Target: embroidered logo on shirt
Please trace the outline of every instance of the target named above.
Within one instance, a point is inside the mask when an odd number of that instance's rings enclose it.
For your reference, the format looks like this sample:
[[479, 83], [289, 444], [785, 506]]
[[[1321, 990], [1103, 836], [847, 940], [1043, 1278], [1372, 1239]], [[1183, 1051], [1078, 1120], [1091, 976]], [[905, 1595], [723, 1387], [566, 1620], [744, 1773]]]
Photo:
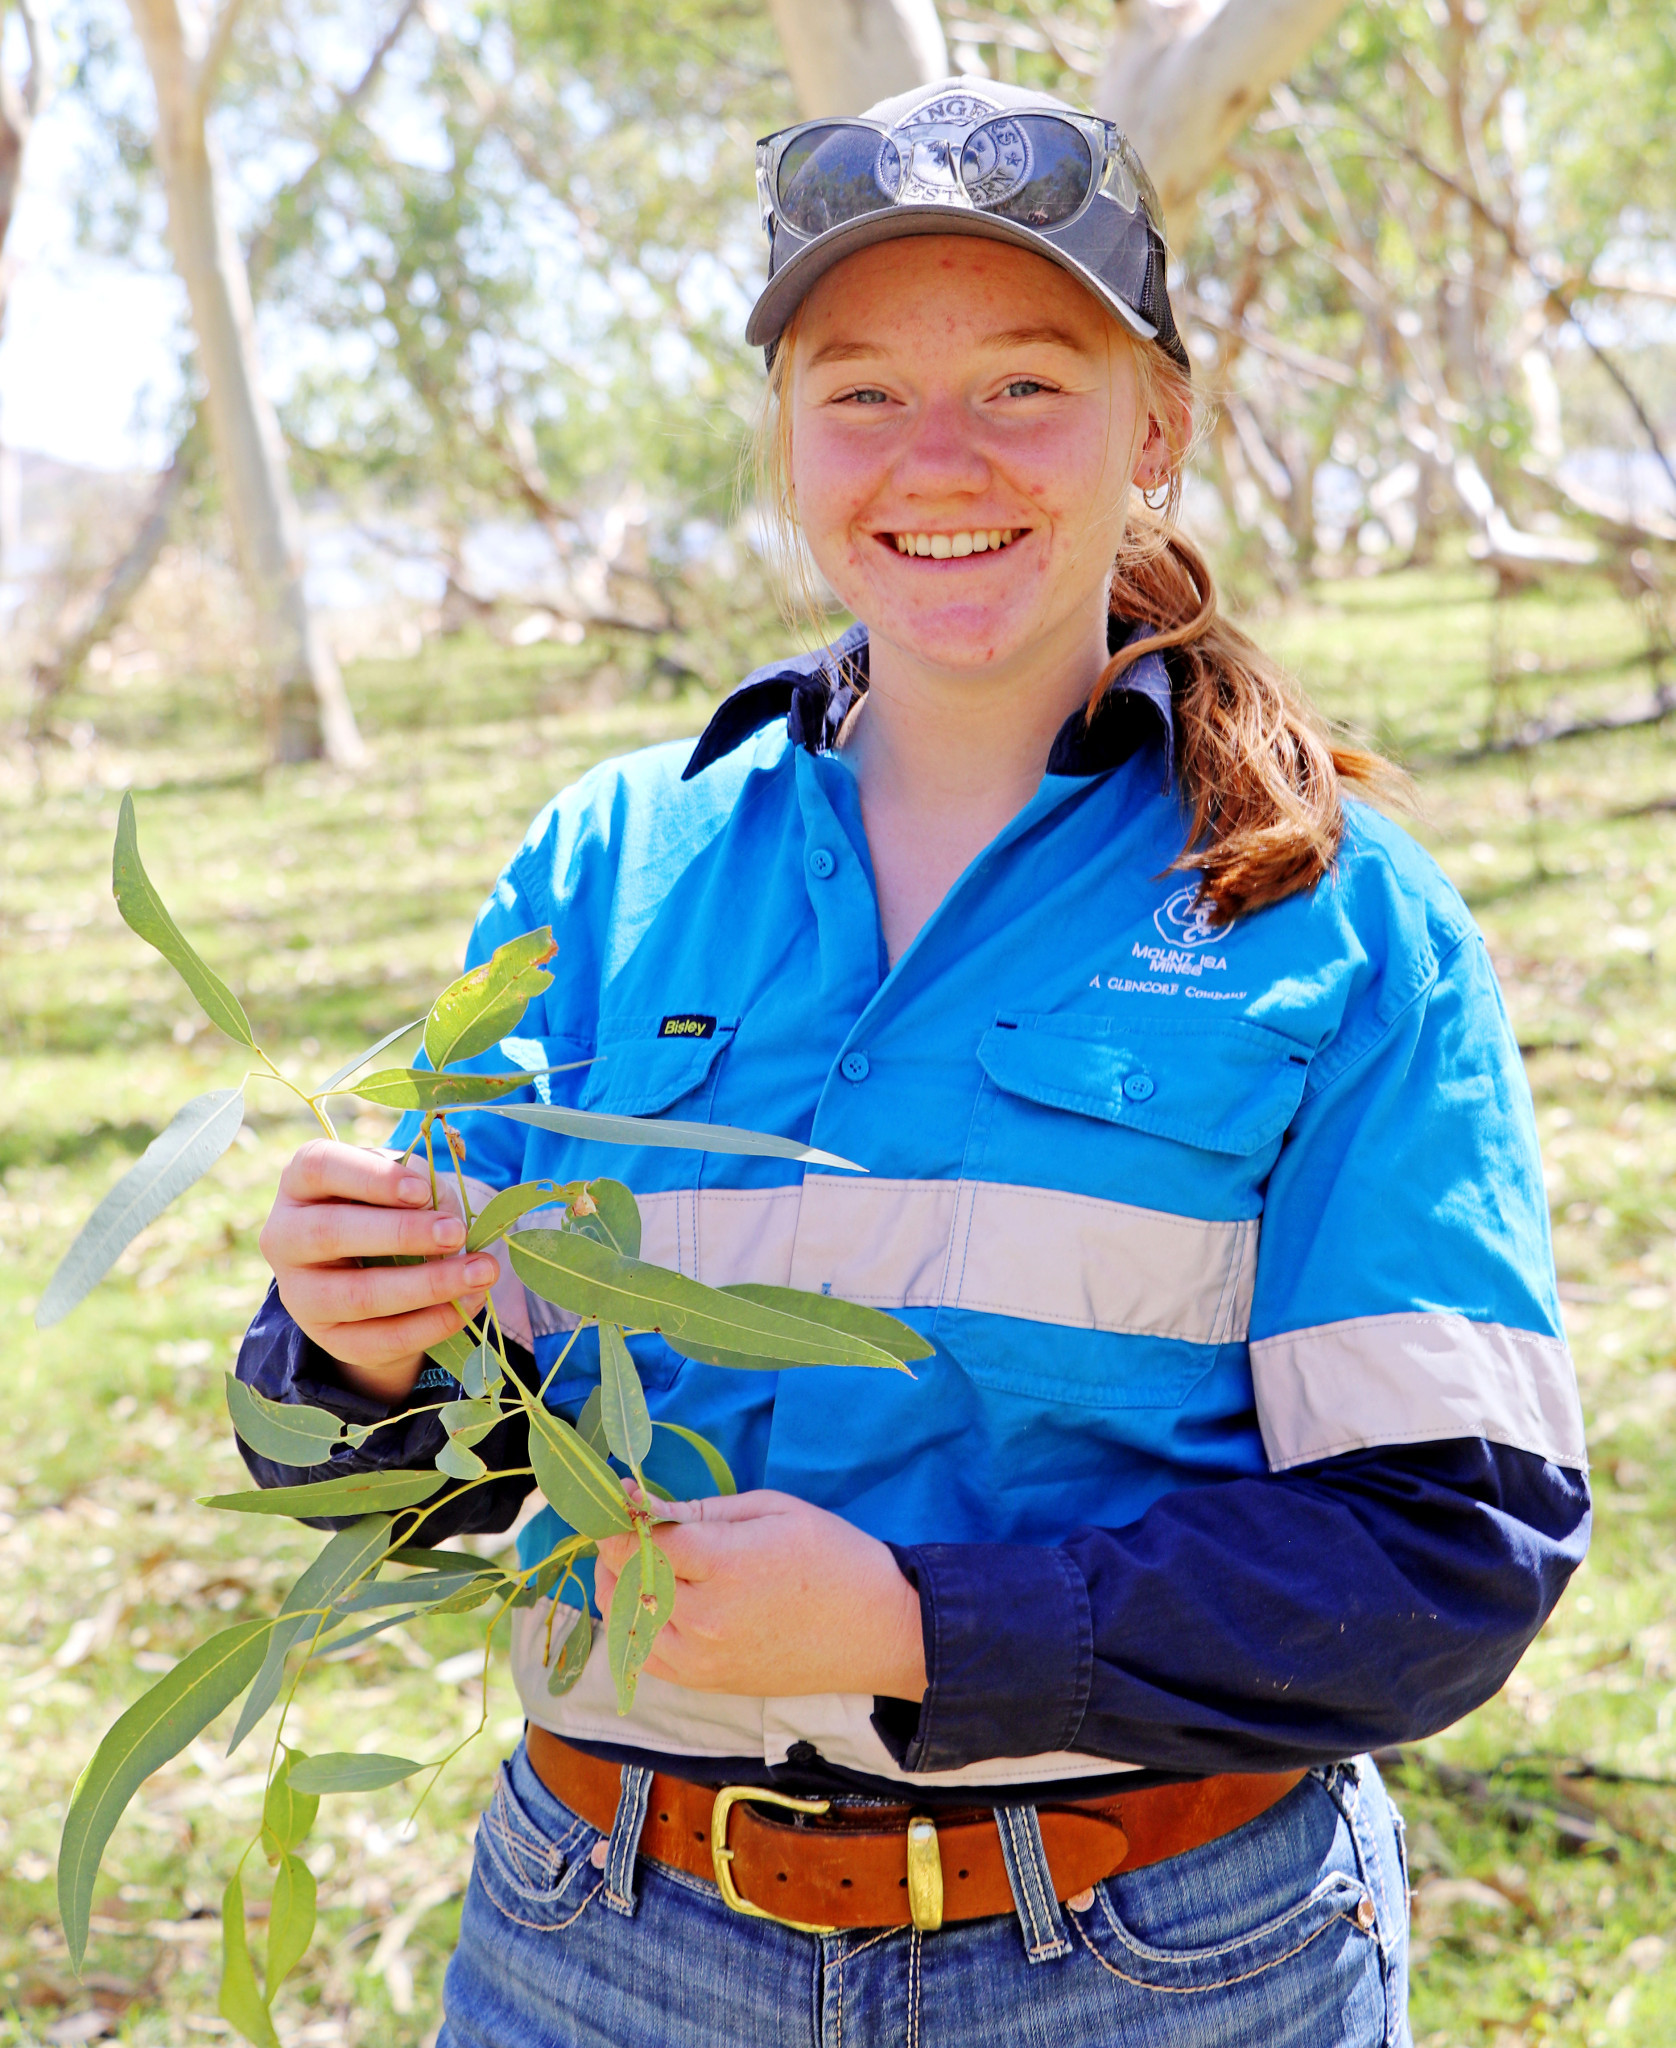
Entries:
[[1154, 924], [1160, 936], [1170, 945], [1177, 948], [1196, 948], [1210, 943], [1221, 935], [1226, 927], [1220, 929], [1212, 923], [1216, 905], [1203, 896], [1196, 882], [1176, 891], [1154, 914]]
[[714, 1036], [716, 1025], [716, 1016], [691, 1013], [679, 1013], [663, 1017], [658, 1034], [660, 1038], [708, 1039]]

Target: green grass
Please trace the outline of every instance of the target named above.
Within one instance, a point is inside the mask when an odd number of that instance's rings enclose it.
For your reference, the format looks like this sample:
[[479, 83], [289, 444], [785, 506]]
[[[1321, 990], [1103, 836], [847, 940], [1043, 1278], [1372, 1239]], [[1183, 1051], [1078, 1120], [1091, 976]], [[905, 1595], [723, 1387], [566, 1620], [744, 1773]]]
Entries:
[[[307, 1129], [275, 1085], [258, 1091], [252, 1124], [203, 1189], [152, 1228], [74, 1319], [39, 1337], [26, 1318], [51, 1266], [93, 1203], [187, 1095], [237, 1080], [243, 1067], [164, 967], [121, 926], [109, 895], [109, 851], [120, 790], [135, 787], [146, 861], [182, 925], [245, 1000], [259, 1034], [289, 1072], [320, 1074], [391, 1025], [419, 1013], [453, 970], [468, 921], [530, 813], [595, 758], [700, 724], [708, 700], [666, 693], [613, 701], [597, 679], [609, 649], [507, 651], [475, 637], [351, 674], [375, 762], [353, 781], [316, 768], [268, 774], [222, 680], [137, 680], [64, 707], [98, 732], [92, 746], [0, 766], [0, 1043], [8, 1113], [0, 1130], [0, 1269], [8, 1432], [0, 1479], [0, 2048], [40, 2040], [55, 2018], [100, 2002], [123, 2042], [172, 2045], [214, 2035], [218, 1892], [257, 1815], [262, 1738], [228, 1761], [212, 1735], [151, 1781], [111, 1843], [83, 1988], [73, 1982], [57, 1930], [50, 1871], [67, 1791], [102, 1730], [156, 1670], [214, 1627], [269, 1611], [318, 1539], [281, 1524], [235, 1528], [193, 1502], [238, 1480], [219, 1384], [266, 1276], [255, 1241], [279, 1164]], [[1490, 664], [1502, 671], [1500, 728], [1565, 696], [1579, 712], [1644, 689], [1637, 615], [1594, 583], [1492, 605], [1475, 570], [1332, 585], [1258, 627], [1336, 713], [1399, 752], [1418, 773], [1421, 831], [1488, 930], [1538, 1097], [1563, 1285], [1596, 1456], [1597, 1534], [1592, 1560], [1504, 1694], [1455, 1730], [1410, 1752], [1397, 1779], [1410, 1824], [1417, 1903], [1414, 2031], [1431, 2048], [1545, 2041], [1637, 2048], [1676, 2036], [1676, 1789], [1676, 1725], [1676, 1362], [1669, 1332], [1676, 1291], [1676, 816], [1676, 727], [1570, 742], [1523, 756], [1455, 759], [1491, 725]], [[324, 1931], [279, 2004], [286, 2042], [412, 2048], [431, 2036], [476, 1814], [518, 1725], [515, 1696], [498, 1669], [479, 1737], [408, 1830], [403, 1790], [325, 1803], [316, 1836]], [[446, 1661], [472, 1646], [474, 1616], [380, 1641], [312, 1678], [298, 1697], [305, 1745], [436, 1754], [479, 1718], [482, 1702]]]

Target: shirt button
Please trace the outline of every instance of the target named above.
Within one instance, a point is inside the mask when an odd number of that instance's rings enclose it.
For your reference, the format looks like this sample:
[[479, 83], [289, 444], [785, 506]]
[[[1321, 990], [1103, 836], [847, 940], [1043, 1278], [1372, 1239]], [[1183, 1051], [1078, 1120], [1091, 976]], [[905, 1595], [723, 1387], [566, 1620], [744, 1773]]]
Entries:
[[839, 1064], [839, 1071], [845, 1079], [853, 1083], [860, 1083], [866, 1079], [870, 1071], [870, 1062], [866, 1054], [859, 1051], [853, 1051], [843, 1056]]
[[837, 862], [835, 855], [827, 847], [814, 847], [807, 856], [807, 864], [810, 871], [817, 879], [828, 879], [835, 873]]
[[1144, 1102], [1155, 1093], [1155, 1084], [1151, 1078], [1141, 1073], [1134, 1073], [1126, 1077], [1122, 1085], [1122, 1091], [1125, 1097], [1134, 1102]]

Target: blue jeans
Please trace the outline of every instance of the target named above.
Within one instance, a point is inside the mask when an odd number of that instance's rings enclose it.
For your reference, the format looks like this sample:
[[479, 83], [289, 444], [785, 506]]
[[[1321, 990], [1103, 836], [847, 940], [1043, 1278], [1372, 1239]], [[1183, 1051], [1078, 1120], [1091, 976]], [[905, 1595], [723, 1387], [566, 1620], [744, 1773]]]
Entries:
[[549, 1794], [518, 1747], [481, 1824], [458, 1948], [447, 1969], [440, 2048], [885, 2048], [1367, 2048], [1406, 2048], [1407, 1896], [1400, 1821], [1368, 1759], [1312, 1774], [1268, 1813], [1203, 1848], [1097, 1886], [1086, 1910], [1056, 1907], [1030, 1860], [1037, 1834], [1028, 1807], [1010, 1831], [1017, 1915], [949, 1925], [931, 1936], [905, 1929], [810, 1936], [731, 1913], [713, 1884], [633, 1854], [637, 1802], [626, 1798], [601, 1870], [591, 1858], [602, 1836]]

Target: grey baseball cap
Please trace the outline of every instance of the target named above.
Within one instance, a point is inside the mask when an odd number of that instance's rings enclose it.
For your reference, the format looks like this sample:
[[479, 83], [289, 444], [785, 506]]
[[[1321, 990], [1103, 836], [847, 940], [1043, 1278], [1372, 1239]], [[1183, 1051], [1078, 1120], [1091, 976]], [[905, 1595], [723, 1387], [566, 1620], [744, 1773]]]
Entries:
[[1035, 252], [1077, 279], [1136, 337], [1158, 343], [1184, 371], [1191, 367], [1166, 292], [1166, 248], [1160, 204], [1136, 152], [1114, 125], [1080, 113], [1052, 95], [992, 81], [954, 78], [882, 101], [856, 120], [807, 121], [758, 143], [757, 176], [770, 252], [768, 282], [752, 309], [746, 333], [772, 360], [775, 345], [807, 293], [835, 265], [860, 249], [901, 237], [954, 234], [990, 239]]

